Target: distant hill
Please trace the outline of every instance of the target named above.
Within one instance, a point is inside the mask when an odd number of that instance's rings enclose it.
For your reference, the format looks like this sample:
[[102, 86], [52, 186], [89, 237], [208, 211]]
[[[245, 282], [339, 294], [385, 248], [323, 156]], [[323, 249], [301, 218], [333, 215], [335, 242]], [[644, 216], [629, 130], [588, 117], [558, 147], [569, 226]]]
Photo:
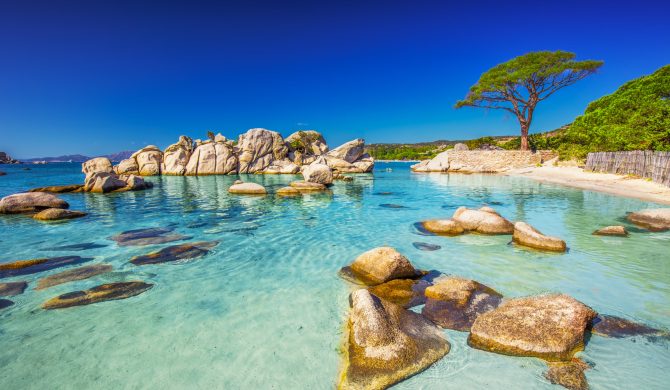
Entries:
[[[64, 162], [78, 162], [76, 163], [84, 162], [94, 157], [77, 154], [73, 155], [65, 155], [54, 157], [44, 157], [25, 159], [20, 160], [23, 162], [39, 162], [44, 161], [49, 163]], [[135, 152], [131, 151], [123, 151], [117, 153], [95, 157], [107, 157], [113, 162], [118, 162], [129, 157]]]

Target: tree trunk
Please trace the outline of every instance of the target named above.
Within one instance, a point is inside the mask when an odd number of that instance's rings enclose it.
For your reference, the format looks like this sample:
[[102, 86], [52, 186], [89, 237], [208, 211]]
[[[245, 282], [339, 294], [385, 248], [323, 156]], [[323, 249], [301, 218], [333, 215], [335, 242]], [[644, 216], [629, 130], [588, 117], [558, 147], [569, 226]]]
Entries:
[[522, 123], [521, 128], [521, 143], [520, 150], [525, 151], [529, 150], [528, 135], [528, 125]]

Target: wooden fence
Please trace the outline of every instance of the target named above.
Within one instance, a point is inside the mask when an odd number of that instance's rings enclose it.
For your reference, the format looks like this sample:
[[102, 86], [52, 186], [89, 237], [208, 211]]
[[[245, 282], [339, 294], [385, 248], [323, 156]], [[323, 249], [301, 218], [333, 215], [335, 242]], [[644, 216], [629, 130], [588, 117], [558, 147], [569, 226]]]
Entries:
[[585, 171], [604, 172], [624, 175], [628, 174], [651, 179], [653, 181], [670, 187], [670, 152], [638, 151], [628, 151], [624, 152], [606, 152], [588, 153]]

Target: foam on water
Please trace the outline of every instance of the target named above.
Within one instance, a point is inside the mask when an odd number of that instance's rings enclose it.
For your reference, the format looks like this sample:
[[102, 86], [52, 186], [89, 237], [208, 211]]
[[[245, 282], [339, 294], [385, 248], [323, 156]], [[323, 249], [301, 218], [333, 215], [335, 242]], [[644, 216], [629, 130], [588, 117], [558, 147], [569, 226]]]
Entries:
[[[329, 194], [314, 194], [296, 198], [230, 196], [226, 190], [237, 177], [151, 177], [157, 186], [149, 191], [106, 195], [62, 194], [73, 209], [89, 211], [90, 217], [57, 224], [39, 223], [23, 216], [0, 217], [0, 263], [29, 258], [70, 255], [89, 256], [115, 267], [111, 273], [34, 292], [37, 279], [69, 268], [2, 280], [27, 280], [31, 284], [24, 294], [11, 298], [17, 304], [0, 312], [0, 389], [204, 388], [331, 389], [335, 384], [340, 362], [339, 348], [347, 312], [348, 284], [337, 277], [337, 271], [364, 251], [380, 245], [393, 245], [421, 268], [474, 278], [510, 297], [552, 291], [568, 293], [601, 312], [634, 319], [656, 327], [670, 328], [670, 233], [632, 232], [629, 238], [599, 237], [590, 235], [598, 227], [621, 223], [625, 212], [659, 205], [507, 177], [480, 175], [411, 174], [406, 164], [378, 164], [376, 175], [359, 175], [353, 183], [337, 183]], [[429, 369], [397, 385], [397, 389], [430, 388], [553, 388], [542, 375], [546, 365], [538, 359], [507, 357], [468, 348], [466, 332], [444, 331], [453, 346], [450, 354]], [[664, 388], [667, 383], [670, 354], [668, 341], [650, 341], [644, 338], [610, 339], [593, 336], [581, 356], [595, 367], [585, 372], [592, 388]], [[510, 237], [472, 235], [445, 237], [420, 235], [412, 224], [424, 219], [450, 216], [458, 206], [479, 207], [488, 203], [510, 220], [525, 220], [546, 233], [564, 238], [571, 250], [566, 254], [541, 253], [509, 245]], [[144, 247], [120, 247], [107, 238], [126, 230], [149, 227], [172, 227], [176, 233], [194, 237], [190, 241], [222, 241], [209, 255], [195, 260], [137, 267], [129, 263], [129, 259], [180, 242]], [[107, 282], [139, 279], [156, 285], [151, 290], [129, 299], [45, 312], [39, 305], [53, 296]], [[38, 186], [81, 182], [78, 164], [53, 164], [22, 171], [16, 167], [3, 167], [9, 174], [0, 179], [0, 196]], [[272, 192], [298, 177], [252, 175], [242, 179], [263, 184]], [[83, 250], [49, 250], [63, 246], [86, 243], [102, 244]], [[442, 247], [430, 252], [413, 247], [416, 240]], [[398, 205], [404, 208], [380, 207], [380, 203]]]

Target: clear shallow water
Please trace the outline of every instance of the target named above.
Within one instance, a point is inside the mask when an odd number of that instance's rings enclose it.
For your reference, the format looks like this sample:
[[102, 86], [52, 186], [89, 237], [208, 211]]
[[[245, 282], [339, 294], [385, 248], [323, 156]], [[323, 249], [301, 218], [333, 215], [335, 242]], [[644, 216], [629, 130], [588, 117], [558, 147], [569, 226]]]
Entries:
[[[359, 175], [353, 183], [336, 183], [330, 195], [309, 195], [299, 199], [260, 198], [229, 195], [226, 190], [236, 177], [151, 177], [157, 186], [149, 191], [108, 195], [62, 194], [74, 210], [87, 210], [91, 216], [61, 224], [43, 224], [22, 216], [0, 217], [0, 263], [35, 257], [73, 255], [96, 257], [92, 262], [113, 264], [114, 273], [34, 292], [35, 280], [63, 269], [1, 281], [27, 280], [31, 284], [24, 294], [10, 298], [17, 304], [0, 312], [0, 389], [205, 388], [332, 389], [341, 363], [338, 350], [347, 313], [348, 285], [336, 276], [338, 270], [364, 251], [380, 245], [393, 245], [419, 267], [473, 278], [494, 288], [509, 297], [552, 291], [569, 293], [600, 312], [620, 315], [659, 327], [670, 328], [670, 233], [633, 232], [629, 238], [603, 238], [590, 235], [595, 228], [620, 222], [626, 211], [659, 205], [513, 178], [481, 175], [411, 174], [406, 163], [378, 164], [374, 175]], [[445, 331], [453, 350], [434, 366], [395, 387], [399, 389], [482, 388], [554, 388], [541, 376], [546, 367], [540, 360], [507, 357], [470, 349], [466, 343], [467, 333]], [[670, 344], [666, 341], [650, 342], [644, 338], [608, 339], [593, 336], [582, 357], [596, 366], [586, 372], [591, 388], [666, 388], [670, 373]], [[478, 207], [489, 203], [510, 220], [526, 220], [544, 232], [567, 240], [571, 252], [560, 255], [529, 251], [509, 245], [510, 237], [469, 235], [452, 238], [419, 235], [412, 224], [426, 218], [449, 217], [458, 206]], [[136, 267], [128, 262], [131, 256], [153, 252], [170, 244], [141, 247], [119, 247], [107, 237], [128, 229], [174, 226], [176, 232], [201, 240], [218, 240], [222, 242], [208, 257], [180, 263]], [[156, 285], [150, 291], [129, 299], [53, 311], [40, 310], [41, 303], [55, 295], [120, 280], [143, 280]], [[0, 178], [0, 197], [36, 186], [82, 182], [78, 164], [54, 164], [23, 170], [19, 167], [1, 166], [9, 174]], [[297, 178], [293, 176], [253, 176], [242, 178], [266, 185], [271, 191]], [[83, 251], [51, 251], [51, 247], [92, 242], [107, 246]], [[413, 241], [440, 245], [442, 249], [430, 252], [415, 249]], [[387, 208], [380, 204], [399, 204], [407, 208]]]

